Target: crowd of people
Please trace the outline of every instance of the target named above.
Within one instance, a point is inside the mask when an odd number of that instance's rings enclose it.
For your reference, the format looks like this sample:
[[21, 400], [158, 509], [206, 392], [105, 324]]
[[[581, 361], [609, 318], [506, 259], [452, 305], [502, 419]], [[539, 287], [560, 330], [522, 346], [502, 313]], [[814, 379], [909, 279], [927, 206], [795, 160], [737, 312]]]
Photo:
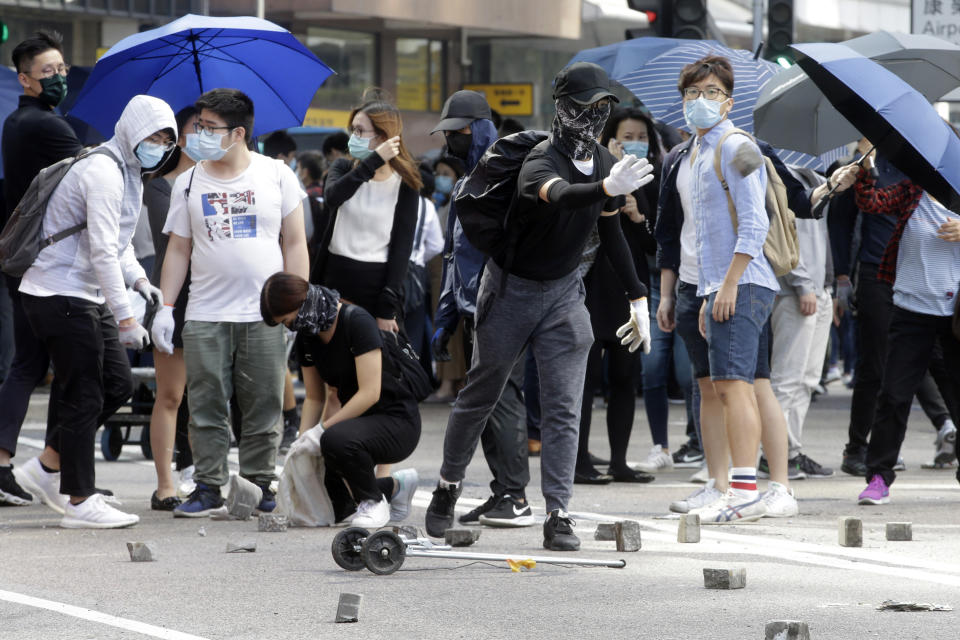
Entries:
[[[730, 123], [735, 81], [729, 60], [711, 55], [685, 67], [677, 81], [689, 130], [673, 130], [639, 105], [621, 106], [603, 69], [587, 62], [569, 65], [553, 81], [556, 113], [549, 131], [532, 131], [493, 112], [482, 94], [463, 90], [450, 95], [432, 133], [443, 139], [440, 153], [416, 160], [406, 146], [401, 113], [384, 92], [368, 90], [350, 115], [348, 131], [328, 136], [319, 150], [300, 151], [286, 131], [253, 140], [256, 104], [235, 87], [209, 90], [177, 114], [161, 99], [138, 95], [127, 104], [109, 141], [87, 151], [55, 108], [66, 95], [63, 49], [56, 35], [42, 31], [12, 51], [24, 96], [2, 130], [5, 214], [9, 217], [41, 170], [65, 158], [76, 158], [44, 207], [42, 251], [21, 277], [5, 276], [15, 350], [0, 390], [0, 503], [23, 506], [38, 500], [61, 514], [64, 528], [121, 528], [139, 522], [94, 484], [94, 433], [134, 392], [128, 351], [152, 348], [156, 382], [150, 437], [158, 477], [150, 509], [197, 519], [225, 510], [223, 488], [233, 487], [227, 451], [239, 446], [239, 477], [260, 488], [259, 513], [285, 507], [277, 492], [276, 456], [313, 455], [329, 513], [321, 523], [377, 527], [407, 518], [420, 480], [415, 469], [391, 470], [415, 451], [421, 436], [420, 402], [452, 402], [440, 471], [424, 524], [431, 537], [453, 526], [467, 468], [479, 443], [492, 476], [489, 499], [458, 518], [463, 523], [520, 528], [538, 523], [527, 497], [530, 456], [540, 456], [544, 548], [572, 552], [580, 543], [568, 511], [576, 484], [647, 483], [673, 467], [690, 467], [703, 486], [668, 505], [671, 511], [697, 513], [705, 524], [723, 524], [799, 514], [791, 481], [835, 475], [803, 452], [803, 434], [810, 403], [834, 375], [830, 351], [843, 351], [853, 397], [841, 471], [867, 480], [859, 504], [888, 503], [912, 399], [917, 395], [937, 432], [933, 465], [955, 465], [960, 384], [960, 340], [952, 326], [960, 280], [960, 219], [860, 140], [853, 160], [822, 173], [782, 164], [773, 148]], [[45, 449], [13, 471], [12, 461], [31, 395], [52, 368]], [[769, 241], [773, 189], [781, 189], [795, 218], [799, 258], [786, 266]], [[587, 446], [597, 391], [605, 396], [610, 459], [602, 460]], [[639, 465], [627, 464], [638, 393], [643, 395], [651, 448]], [[686, 404], [687, 441], [672, 452], [667, 429], [671, 393]], [[136, 258], [133, 239], [139, 225], [147, 225], [155, 256], [150, 274]], [[130, 294], [142, 296], [149, 320], [134, 311]], [[292, 389], [298, 377], [306, 392], [299, 409]]]

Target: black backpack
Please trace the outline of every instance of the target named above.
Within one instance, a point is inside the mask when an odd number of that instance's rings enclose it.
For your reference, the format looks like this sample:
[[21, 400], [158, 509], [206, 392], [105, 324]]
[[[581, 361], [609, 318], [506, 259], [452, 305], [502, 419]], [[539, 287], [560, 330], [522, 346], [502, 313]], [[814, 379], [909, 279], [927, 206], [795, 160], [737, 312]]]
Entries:
[[116, 162], [119, 169], [123, 172], [123, 164], [110, 151], [103, 147], [97, 147], [91, 150], [85, 150], [76, 156], [63, 159], [41, 170], [33, 179], [0, 233], [0, 269], [11, 277], [22, 277], [26, 270], [33, 264], [41, 250], [83, 230], [87, 227], [87, 223], [83, 222], [46, 237], [43, 236], [43, 220], [48, 202], [54, 191], [75, 163], [82, 159], [98, 154], [105, 154]]
[[[383, 346], [383, 370], [393, 377], [396, 382], [419, 402], [426, 398], [433, 390], [431, 382], [422, 366], [415, 349], [411, 346], [403, 333], [394, 333], [388, 330], [380, 330]], [[345, 305], [345, 312], [348, 317], [353, 314], [356, 305]]]

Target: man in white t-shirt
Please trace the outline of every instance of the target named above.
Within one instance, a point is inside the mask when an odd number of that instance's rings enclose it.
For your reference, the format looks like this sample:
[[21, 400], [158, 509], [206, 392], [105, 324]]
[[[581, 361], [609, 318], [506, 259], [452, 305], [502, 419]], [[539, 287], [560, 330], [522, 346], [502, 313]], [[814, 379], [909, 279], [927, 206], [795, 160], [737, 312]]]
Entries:
[[[284, 329], [263, 324], [259, 304], [261, 286], [270, 275], [282, 270], [308, 278], [308, 262], [302, 204], [304, 194], [293, 171], [284, 163], [252, 152], [247, 148], [253, 127], [253, 102], [238, 90], [216, 89], [203, 94], [195, 104], [199, 114], [195, 133], [187, 133], [187, 152], [199, 160], [196, 168], [180, 175], [174, 185], [164, 233], [170, 237], [161, 277], [161, 289], [176, 301], [189, 264], [191, 279], [183, 335], [190, 417], [189, 431], [195, 464], [196, 490], [174, 512], [174, 517], [203, 517], [224, 504], [219, 490], [229, 478], [227, 459], [231, 435], [229, 402], [235, 390], [241, 414], [240, 475], [263, 489], [259, 511], [273, 511], [276, 502], [269, 485], [275, 478], [275, 462], [281, 435], [279, 428], [285, 367]], [[173, 307], [166, 304], [154, 320], [153, 334], [156, 347], [172, 353]]]

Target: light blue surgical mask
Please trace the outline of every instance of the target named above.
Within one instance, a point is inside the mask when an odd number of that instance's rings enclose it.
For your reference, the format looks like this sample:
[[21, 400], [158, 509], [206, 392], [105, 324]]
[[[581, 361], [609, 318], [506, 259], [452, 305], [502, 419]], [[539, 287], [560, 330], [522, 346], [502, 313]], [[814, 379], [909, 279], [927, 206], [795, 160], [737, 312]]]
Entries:
[[296, 171], [297, 165], [297, 159], [293, 158], [289, 161], [288, 166], [289, 166], [291, 170]]
[[146, 141], [142, 141], [137, 146], [135, 150], [136, 155], [140, 162], [143, 169], [149, 170], [158, 167], [162, 161], [166, 152], [166, 148], [162, 145], [157, 144]]
[[454, 181], [451, 176], [443, 175], [437, 175], [435, 178], [435, 191], [448, 196], [451, 192], [453, 187]]
[[374, 152], [369, 147], [370, 143], [373, 138], [362, 138], [352, 133], [348, 142], [348, 150], [351, 155], [361, 161], [370, 156]]
[[692, 130], [699, 129], [710, 129], [723, 119], [723, 115], [720, 110], [727, 100], [720, 102], [706, 99], [702, 96], [697, 99], [686, 103], [684, 115], [688, 125]]
[[645, 158], [649, 151], [649, 143], [645, 141], [638, 141], [634, 140], [632, 141], [624, 141], [621, 143], [626, 154], [633, 155], [638, 158]]
[[224, 134], [208, 132], [201, 133], [187, 134], [187, 140], [185, 150], [188, 155], [197, 162], [208, 160], [216, 161], [222, 159], [224, 156], [236, 143], [232, 144], [227, 148], [222, 148], [221, 144]]

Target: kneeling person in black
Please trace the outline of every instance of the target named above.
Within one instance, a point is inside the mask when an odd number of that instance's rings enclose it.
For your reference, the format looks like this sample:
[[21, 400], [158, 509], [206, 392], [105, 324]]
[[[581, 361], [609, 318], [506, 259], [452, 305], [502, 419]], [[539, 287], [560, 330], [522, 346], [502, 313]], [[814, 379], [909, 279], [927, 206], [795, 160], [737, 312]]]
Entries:
[[418, 480], [415, 469], [401, 470], [386, 478], [376, 478], [375, 465], [397, 463], [408, 457], [418, 445], [421, 428], [420, 416], [415, 397], [399, 378], [397, 364], [391, 361], [375, 319], [361, 307], [341, 302], [338, 292], [312, 284], [291, 273], [276, 273], [265, 282], [261, 295], [261, 310], [265, 323], [273, 325], [283, 323], [298, 334], [296, 344], [302, 367], [316, 373], [303, 375], [307, 385], [323, 379], [337, 388], [341, 408], [323, 423], [312, 428], [323, 430], [320, 442], [326, 469], [324, 482], [332, 503], [336, 520], [340, 521], [355, 512], [350, 524], [370, 529], [406, 519]]

